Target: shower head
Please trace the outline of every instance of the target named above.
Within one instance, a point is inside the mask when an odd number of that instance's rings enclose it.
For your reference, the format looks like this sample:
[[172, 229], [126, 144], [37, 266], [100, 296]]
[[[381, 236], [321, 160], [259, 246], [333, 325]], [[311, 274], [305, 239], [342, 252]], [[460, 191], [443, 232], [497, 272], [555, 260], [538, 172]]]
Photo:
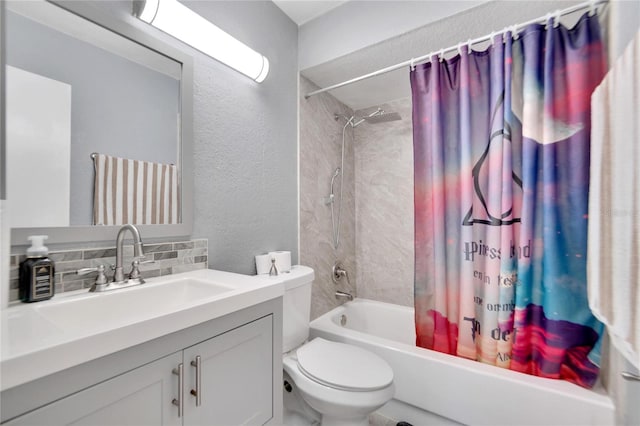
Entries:
[[367, 123], [374, 124], [380, 123], [400, 120], [402, 119], [399, 113], [395, 112], [389, 113], [382, 111], [381, 113], [371, 116], [365, 117], [364, 119]]
[[328, 198], [326, 199], [325, 204], [332, 204], [334, 199], [334, 186], [335, 180], [341, 173], [341, 169], [339, 166], [334, 172], [334, 173], [331, 179], [330, 188], [330, 193]]
[[[340, 114], [334, 114], [334, 120], [344, 119], [346, 123], [345, 127], [350, 125], [352, 129], [365, 122], [372, 124], [401, 120], [400, 114], [396, 112], [388, 113], [380, 107], [378, 107], [371, 112], [366, 113], [363, 115], [358, 115], [364, 111], [360, 110], [350, 117]], [[369, 108], [368, 111], [371, 111]]]
[[380, 106], [372, 112], [363, 116], [353, 123], [352, 128], [357, 126], [365, 121], [370, 124], [374, 124], [392, 121], [401, 120], [401, 116], [397, 112], [389, 113], [385, 112]]

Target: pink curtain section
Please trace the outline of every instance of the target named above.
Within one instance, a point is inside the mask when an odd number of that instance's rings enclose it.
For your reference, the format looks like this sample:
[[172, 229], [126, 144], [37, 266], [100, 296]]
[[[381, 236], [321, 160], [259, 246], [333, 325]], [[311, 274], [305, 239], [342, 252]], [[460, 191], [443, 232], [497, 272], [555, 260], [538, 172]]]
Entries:
[[415, 298], [417, 345], [513, 370], [551, 378], [562, 378], [590, 388], [597, 380], [602, 326], [590, 313], [586, 297], [586, 245], [589, 169], [590, 95], [605, 73], [604, 51], [597, 18], [585, 15], [573, 29], [540, 25], [529, 26], [515, 39], [498, 36], [486, 52], [466, 52], [442, 63], [436, 58], [411, 72], [413, 103], [415, 196]]

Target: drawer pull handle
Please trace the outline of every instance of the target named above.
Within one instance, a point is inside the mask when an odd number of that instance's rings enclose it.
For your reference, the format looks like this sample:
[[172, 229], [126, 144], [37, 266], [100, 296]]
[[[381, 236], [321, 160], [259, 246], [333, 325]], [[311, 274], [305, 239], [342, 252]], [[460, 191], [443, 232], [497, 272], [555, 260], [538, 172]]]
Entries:
[[182, 417], [183, 413], [184, 389], [183, 363], [180, 363], [177, 368], [173, 369], [172, 372], [173, 374], [178, 376], [178, 399], [173, 398], [172, 404], [178, 406], [178, 417]]
[[190, 391], [191, 395], [195, 396], [196, 400], [196, 405], [197, 407], [201, 405], [201, 356], [195, 356], [195, 361], [191, 361], [190, 365], [196, 368], [196, 388]]

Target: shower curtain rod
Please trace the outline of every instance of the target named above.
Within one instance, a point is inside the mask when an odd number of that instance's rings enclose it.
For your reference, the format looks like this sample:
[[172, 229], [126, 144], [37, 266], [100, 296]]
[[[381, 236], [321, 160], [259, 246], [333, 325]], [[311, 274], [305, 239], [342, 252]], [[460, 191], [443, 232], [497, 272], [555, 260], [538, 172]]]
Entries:
[[511, 26], [507, 27], [500, 31], [493, 32], [487, 35], [474, 39], [470, 39], [466, 42], [460, 43], [458, 45], [436, 51], [431, 52], [425, 55], [408, 60], [367, 74], [305, 94], [305, 99], [315, 95], [345, 86], [354, 83], [380, 75], [408, 66], [414, 67], [418, 63], [431, 59], [435, 54], [442, 58], [444, 54], [459, 49], [462, 45], [467, 45], [470, 51], [471, 45], [490, 40], [495, 36], [510, 32], [517, 35], [518, 30], [531, 24], [538, 23], [545, 23], [553, 18], [555, 26], [560, 16], [569, 14], [584, 9], [591, 9], [590, 15], [597, 13], [597, 6], [607, 3], [609, 0], [590, 0], [561, 10], [557, 10], [544, 16]]

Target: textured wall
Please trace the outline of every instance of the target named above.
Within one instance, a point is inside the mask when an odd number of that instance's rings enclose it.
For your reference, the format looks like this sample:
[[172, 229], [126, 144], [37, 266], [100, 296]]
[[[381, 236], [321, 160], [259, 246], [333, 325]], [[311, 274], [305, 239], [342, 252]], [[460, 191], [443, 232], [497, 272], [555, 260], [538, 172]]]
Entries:
[[193, 237], [209, 239], [209, 264], [211, 268], [241, 273], [255, 273], [254, 255], [273, 250], [291, 250], [293, 261], [298, 258], [297, 247], [297, 192], [297, 26], [271, 2], [255, 1], [224, 1], [206, 2], [192, 1], [189, 6], [270, 59], [270, 73], [263, 83], [255, 83], [225, 66], [195, 52], [194, 91], [195, 180], [194, 184], [195, 216]]
[[413, 146], [412, 132], [411, 99], [405, 98], [382, 106], [386, 112], [398, 112], [403, 120], [373, 124], [364, 123], [355, 129], [355, 151], [356, 237], [357, 291], [359, 297], [409, 306], [413, 306], [414, 261]]
[[[352, 111], [327, 93], [304, 100], [303, 95], [318, 88], [304, 78], [300, 79], [300, 259], [300, 263], [315, 269], [315, 279], [312, 290], [311, 318], [313, 319], [339, 305], [344, 300], [336, 300], [334, 293], [336, 289], [349, 292], [355, 296], [356, 277], [355, 270], [355, 205], [354, 180], [353, 130], [348, 127], [345, 133], [345, 159], [343, 204], [340, 241], [337, 251], [333, 246], [331, 214], [331, 207], [325, 204], [325, 198], [329, 196], [331, 177], [341, 162], [342, 129], [345, 123], [342, 119], [336, 121], [333, 114], [341, 114], [351, 117]], [[337, 287], [331, 280], [331, 270], [336, 260], [341, 260], [344, 267], [350, 275], [350, 284], [344, 283]], [[337, 211], [339, 192], [337, 183], [335, 189]]]

